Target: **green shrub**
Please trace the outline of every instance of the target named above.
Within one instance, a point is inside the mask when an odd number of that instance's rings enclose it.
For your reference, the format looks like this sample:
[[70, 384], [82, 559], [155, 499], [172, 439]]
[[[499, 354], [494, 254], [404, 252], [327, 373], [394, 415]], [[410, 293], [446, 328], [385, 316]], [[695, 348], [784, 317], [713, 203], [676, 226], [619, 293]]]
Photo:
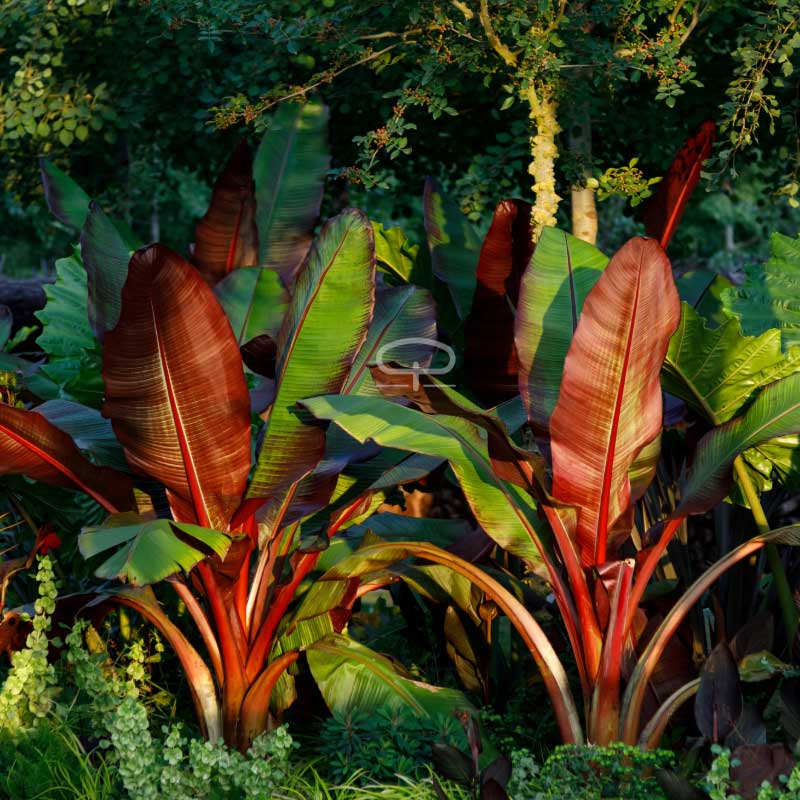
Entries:
[[666, 800], [651, 771], [668, 766], [674, 758], [671, 752], [660, 750], [644, 752], [635, 747], [614, 743], [607, 747], [563, 745], [556, 748], [540, 768], [526, 750], [514, 751], [511, 755], [513, 769], [507, 792], [513, 800], [600, 800], [607, 797], [616, 800]]
[[319, 749], [325, 768], [324, 777], [334, 781], [345, 781], [357, 771], [363, 780], [390, 781], [400, 774], [409, 778], [419, 778], [427, 773], [432, 762], [432, 745], [436, 742], [443, 742], [464, 750], [468, 746], [463, 731], [453, 716], [443, 716], [435, 720], [427, 717], [419, 717], [406, 710], [380, 709], [373, 714], [351, 711], [344, 715], [336, 714], [323, 722]]
[[[703, 787], [711, 800], [741, 800], [741, 796], [736, 791], [736, 787], [731, 775], [731, 768], [738, 765], [737, 759], [731, 757], [730, 750], [715, 744], [711, 747], [715, 757], [703, 783]], [[789, 776], [780, 776], [781, 787], [773, 787], [766, 781], [762, 784], [755, 800], [798, 800], [800, 796], [800, 764], [797, 764]]]

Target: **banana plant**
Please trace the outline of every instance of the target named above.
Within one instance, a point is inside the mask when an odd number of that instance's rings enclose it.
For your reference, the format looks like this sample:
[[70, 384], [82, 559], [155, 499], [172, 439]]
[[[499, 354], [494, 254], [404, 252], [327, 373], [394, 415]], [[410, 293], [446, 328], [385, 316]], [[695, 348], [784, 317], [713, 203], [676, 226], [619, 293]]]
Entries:
[[[706, 511], [729, 494], [733, 462], [739, 454], [760, 442], [800, 430], [800, 378], [795, 374], [767, 384], [743, 413], [714, 429], [701, 440], [677, 507], [663, 509], [663, 519], [648, 530], [637, 531], [641, 549], [632, 546], [635, 504], [652, 480], [660, 442], [663, 407], [659, 377], [671, 338], [680, 322], [680, 306], [669, 261], [657, 241], [640, 238], [629, 241], [609, 262], [574, 251], [572, 237], [554, 230], [547, 250], [536, 250], [522, 278], [516, 322], [520, 390], [540, 449], [526, 450], [508, 436], [493, 414], [481, 411], [454, 391], [430, 380], [429, 386], [405, 391], [412, 408], [381, 397], [324, 396], [301, 403], [319, 419], [332, 421], [358, 440], [448, 460], [480, 525], [492, 539], [549, 580], [577, 664], [584, 710], [583, 723], [572, 711], [576, 706], [569, 687], [560, 683], [563, 668], [540, 628], [530, 649], [545, 679], [564, 740], [603, 744], [619, 739], [635, 744], [643, 728], [643, 697], [670, 638], [695, 602], [726, 569], [769, 543], [800, 543], [798, 526], [765, 532], [724, 556], [687, 590], [646, 643], [638, 641], [644, 623], [643, 595], [666, 548], [688, 515]], [[667, 718], [689, 693], [669, 698], [656, 712], [656, 719]]]

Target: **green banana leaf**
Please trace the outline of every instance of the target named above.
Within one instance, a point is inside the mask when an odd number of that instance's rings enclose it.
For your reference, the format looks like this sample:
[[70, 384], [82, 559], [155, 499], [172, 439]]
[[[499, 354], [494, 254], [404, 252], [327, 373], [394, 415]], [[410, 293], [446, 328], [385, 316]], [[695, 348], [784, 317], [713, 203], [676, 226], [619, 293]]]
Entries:
[[313, 470], [324, 456], [325, 434], [319, 427], [306, 425], [297, 409], [297, 402], [322, 391], [337, 392], [343, 386], [366, 335], [372, 316], [374, 298], [375, 262], [372, 229], [366, 217], [360, 211], [346, 210], [325, 225], [297, 279], [291, 303], [278, 339], [277, 392], [255, 468], [247, 494], [248, 498], [270, 498]]
[[256, 220], [259, 248], [259, 265], [277, 271], [288, 286], [305, 258], [311, 243], [312, 233], [317, 220], [330, 158], [327, 145], [327, 109], [319, 102], [297, 103], [286, 102], [279, 106], [255, 155], [253, 163], [256, 203]]
[[45, 196], [50, 211], [57, 219], [67, 225], [80, 229], [83, 225], [89, 209], [90, 197], [72, 178], [46, 159], [40, 159], [40, 165]]
[[519, 365], [519, 386], [529, 419], [541, 433], [547, 431], [550, 417], [558, 400], [564, 364], [584, 301], [608, 263], [608, 258], [594, 247], [560, 230], [545, 227], [536, 246], [530, 263], [523, 276], [520, 288], [515, 330], [515, 341]]
[[79, 535], [79, 548], [85, 559], [117, 548], [114, 553], [97, 568], [95, 575], [109, 580], [118, 579], [136, 586], [148, 585], [162, 580], [180, 570], [188, 571], [210, 554], [214, 553], [223, 558], [231, 541], [227, 534], [191, 524], [162, 519], [133, 522], [138, 519], [133, 513], [113, 516], [103, 527], [86, 529]]

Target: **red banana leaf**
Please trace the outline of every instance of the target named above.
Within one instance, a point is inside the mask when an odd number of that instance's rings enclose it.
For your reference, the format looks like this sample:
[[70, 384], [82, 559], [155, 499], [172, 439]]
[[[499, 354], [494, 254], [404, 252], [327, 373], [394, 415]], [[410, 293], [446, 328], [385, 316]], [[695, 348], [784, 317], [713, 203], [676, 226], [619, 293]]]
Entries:
[[71, 437], [46, 419], [41, 414], [0, 404], [0, 474], [24, 474], [31, 478], [48, 483], [82, 490], [111, 513], [128, 510], [133, 506], [132, 483], [130, 477], [113, 469], [95, 466], [82, 455]]
[[103, 377], [107, 394], [102, 413], [110, 418], [132, 468], [165, 484], [176, 519], [225, 531], [243, 493], [250, 466], [250, 406], [239, 349], [224, 312], [197, 270], [163, 245], [153, 245], [136, 252], [130, 262], [128, 276], [123, 292], [119, 325], [106, 335], [103, 354]]
[[518, 394], [518, 362], [514, 339], [515, 314], [522, 275], [529, 263], [533, 250], [531, 223], [531, 205], [519, 200], [504, 200], [496, 208], [491, 226], [483, 242], [478, 264], [476, 288], [471, 311], [465, 322], [465, 343], [464, 366], [467, 384], [481, 401], [493, 406]]
[[210, 205], [206, 214], [196, 227], [193, 261], [209, 285], [213, 286], [235, 268], [258, 265], [258, 237], [255, 219], [255, 186], [252, 175], [252, 154], [246, 141], [242, 139], [214, 186]]
[[669, 341], [680, 319], [680, 305], [668, 259], [657, 242], [639, 237], [628, 242], [613, 258], [586, 299], [566, 359], [559, 397], [550, 422], [554, 499], [579, 509], [575, 534], [584, 564], [602, 564], [630, 530], [614, 531], [614, 525], [631, 505], [631, 490], [628, 471], [641, 449], [661, 432], [662, 402], [659, 375]]
[[697, 133], [684, 143], [653, 195], [647, 202], [644, 208], [644, 218], [647, 235], [658, 240], [663, 248], [667, 248], [683, 214], [686, 205], [699, 180], [703, 162], [710, 156], [716, 132], [715, 122], [706, 121], [700, 127]]

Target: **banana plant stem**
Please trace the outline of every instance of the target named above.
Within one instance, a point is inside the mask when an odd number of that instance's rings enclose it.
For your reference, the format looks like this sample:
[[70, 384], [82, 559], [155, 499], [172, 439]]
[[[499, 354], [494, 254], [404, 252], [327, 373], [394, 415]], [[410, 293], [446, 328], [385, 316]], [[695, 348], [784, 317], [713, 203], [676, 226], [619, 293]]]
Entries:
[[[798, 628], [798, 612], [778, 549], [775, 544], [767, 544], [765, 549], [769, 565], [773, 578], [782, 612], [783, 621], [790, 653]], [[769, 531], [770, 527], [756, 490], [748, 474], [742, 457], [738, 456], [734, 461], [734, 471], [740, 487], [750, 507], [752, 515], [759, 533], [763, 534]]]

